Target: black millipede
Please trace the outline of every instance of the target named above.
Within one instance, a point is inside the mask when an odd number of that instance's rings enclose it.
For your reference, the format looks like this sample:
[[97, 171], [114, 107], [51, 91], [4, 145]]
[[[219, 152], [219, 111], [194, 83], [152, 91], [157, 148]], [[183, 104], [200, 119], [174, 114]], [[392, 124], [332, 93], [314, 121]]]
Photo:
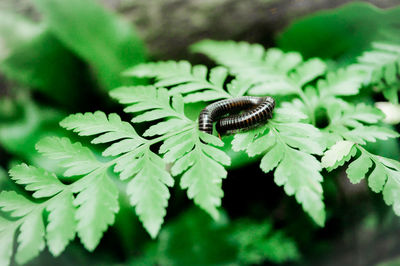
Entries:
[[[241, 97], [219, 101], [209, 105], [202, 110], [199, 116], [199, 130], [212, 135], [213, 129], [213, 122], [217, 121], [216, 129], [220, 135], [234, 130], [251, 128], [263, 122], [272, 117], [272, 111], [275, 106], [275, 102], [273, 98], [268, 96], [266, 97], [244, 96]], [[243, 111], [242, 113], [230, 115], [231, 116], [223, 117], [223, 116], [229, 113]]]

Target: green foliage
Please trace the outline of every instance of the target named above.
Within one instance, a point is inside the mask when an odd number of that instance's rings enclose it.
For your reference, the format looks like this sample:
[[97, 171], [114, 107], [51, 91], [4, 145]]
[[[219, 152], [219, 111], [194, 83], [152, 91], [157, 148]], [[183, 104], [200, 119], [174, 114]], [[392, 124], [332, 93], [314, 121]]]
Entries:
[[[388, 65], [393, 65], [392, 59], [370, 69], [359, 67], [367, 61], [326, 73], [326, 63], [317, 58], [304, 61], [299, 53], [291, 52], [287, 53], [275, 48], [266, 50], [260, 46], [243, 43], [208, 41], [195, 44], [194, 50], [205, 53], [222, 65], [209, 70], [203, 65], [192, 66], [186, 61], [149, 63], [136, 66], [124, 72], [129, 76], [154, 79], [154, 85], [120, 87], [110, 92], [111, 96], [126, 107], [123, 111], [134, 116], [130, 123], [123, 121], [119, 115], [98, 112], [71, 115], [60, 122], [61, 126], [82, 136], [90, 137], [92, 144], [97, 144], [103, 152], [97, 155], [80, 143], [73, 143], [67, 138], [48, 137], [41, 140], [36, 147], [42, 155], [56, 161], [64, 170], [62, 179], [69, 182], [62, 183], [54, 174], [42, 169], [21, 165], [12, 168], [10, 173], [15, 183], [24, 185], [26, 191], [32, 192], [33, 199], [11, 192], [1, 192], [0, 203], [5, 217], [0, 224], [0, 237], [19, 230], [19, 245], [16, 255], [17, 262], [25, 262], [37, 255], [45, 246], [44, 238], [53, 255], [59, 255], [76, 233], [85, 247], [90, 251], [96, 248], [105, 230], [114, 223], [115, 215], [119, 210], [119, 192], [109, 170], [115, 172], [123, 182], [130, 202], [143, 225], [153, 239], [157, 236], [163, 223], [170, 196], [169, 189], [179, 177], [180, 186], [194, 202], [216, 220], [224, 218], [219, 209], [223, 195], [222, 180], [228, 175], [225, 166], [231, 165], [231, 158], [221, 148], [225, 143], [215, 136], [198, 131], [196, 121], [189, 118], [185, 112], [188, 103], [219, 100], [250, 94], [276, 96], [277, 106], [273, 113], [273, 118], [260, 127], [236, 134], [231, 143], [233, 150], [246, 152], [250, 156], [261, 156], [260, 167], [264, 173], [273, 172], [275, 183], [283, 188], [286, 194], [294, 197], [316, 224], [323, 227], [326, 217], [322, 186], [324, 169], [331, 171], [360, 154], [349, 165], [346, 171], [351, 182], [356, 183], [367, 177], [369, 186], [376, 192], [382, 192], [385, 202], [393, 207], [396, 214], [400, 215], [397, 179], [400, 172], [399, 162], [370, 153], [364, 146], [369, 142], [399, 137], [398, 133], [382, 124], [383, 114], [372, 106], [351, 101], [344, 97], [356, 95], [363, 87], [373, 85], [378, 80], [394, 79], [392, 70], [387, 74]], [[252, 224], [232, 233], [232, 245], [238, 247], [238, 260], [244, 263], [259, 263], [265, 260], [280, 262], [298, 258], [298, 252], [293, 242], [281, 233], [272, 231], [270, 223]], [[327, 126], [319, 127], [316, 115], [319, 109], [326, 113]], [[3, 261], [9, 262], [12, 240], [0, 252]], [[397, 54], [395, 47], [380, 44], [378, 48], [386, 50], [389, 55]], [[164, 250], [158, 259], [160, 264], [174, 264], [163, 257]], [[49, 4], [46, 8], [60, 11], [57, 0], [53, 6]], [[186, 254], [175, 254], [179, 261], [186, 261]], [[277, 242], [282, 243], [282, 249], [271, 250]], [[132, 123], [145, 130], [142, 134], [133, 127]], [[375, 58], [383, 53], [377, 53], [363, 58]], [[50, 213], [44, 220], [42, 215], [45, 210]], [[65, 232], [57, 232], [61, 226], [66, 228]], [[230, 263], [225, 257], [220, 263]], [[69, 30], [66, 34], [63, 38], [71, 37]], [[54, 31], [62, 31], [60, 24]], [[179, 230], [178, 235], [188, 234]], [[39, 244], [32, 247], [34, 240]]]
[[[55, 175], [38, 168], [22, 164], [13, 168], [10, 172], [11, 177], [16, 183], [24, 185], [26, 190], [33, 191], [33, 197], [39, 199], [48, 199], [44, 201], [31, 200], [13, 191], [8, 192], [4, 191], [0, 194], [0, 207], [2, 211], [9, 213], [10, 217], [15, 218], [11, 221], [4, 218], [0, 219], [0, 236], [2, 240], [1, 254], [0, 261], [5, 265], [7, 265], [11, 256], [11, 252], [13, 245], [13, 238], [16, 231], [20, 232], [17, 240], [18, 246], [16, 253], [16, 261], [22, 264], [37, 256], [40, 251], [44, 249], [46, 237], [50, 252], [55, 256], [61, 253], [69, 242], [75, 236], [75, 220], [73, 219], [74, 213], [72, 192], [63, 184], [59, 181]], [[50, 212], [47, 226], [45, 227], [43, 216], [45, 209]]]
[[256, 223], [250, 220], [240, 220], [233, 223], [233, 229], [230, 235], [230, 238], [238, 248], [238, 258], [241, 263], [246, 264], [259, 264], [265, 261], [265, 260], [276, 263], [280, 263], [298, 260], [300, 256], [296, 244], [293, 240], [286, 236], [284, 232], [279, 230], [274, 230], [270, 221], [265, 221], [261, 223]]
[[293, 50], [298, 51], [307, 58], [315, 56], [325, 58], [339, 58], [339, 64], [347, 64], [353, 60], [356, 55], [367, 49], [371, 42], [376, 40], [389, 41], [393, 41], [399, 33], [397, 22], [400, 15], [400, 7], [385, 10], [377, 8], [371, 4], [363, 2], [350, 3], [336, 9], [328, 10], [324, 10], [297, 20], [279, 35], [277, 41], [279, 47], [285, 50]]
[[372, 43], [374, 50], [363, 53], [358, 59], [359, 65], [356, 66], [365, 71], [368, 78], [366, 83], [375, 87], [382, 92], [386, 99], [395, 104], [399, 104], [398, 93], [400, 89], [400, 79], [398, 78], [400, 73], [400, 46], [391, 44], [381, 43]]
[[[38, 24], [19, 17], [12, 13], [1, 12], [0, 17], [0, 41], [5, 45], [0, 52], [0, 70], [8, 79], [17, 81], [21, 84], [39, 90], [59, 103], [69, 104], [67, 100], [71, 101], [76, 98], [77, 92], [70, 89], [79, 86], [82, 76], [82, 71], [79, 60], [58, 41], [47, 29], [44, 25]], [[55, 87], [59, 93], [53, 93]], [[54, 64], [55, 61], [59, 63]]]
[[303, 85], [321, 75], [325, 72], [325, 63], [318, 59], [313, 59], [304, 62], [301, 55], [295, 52], [283, 53], [281, 50], [274, 48], [265, 51], [263, 47], [257, 44], [249, 44], [244, 42], [238, 43], [232, 41], [222, 42], [217, 42], [209, 40], [205, 40], [192, 46], [193, 51], [206, 54], [212, 58], [218, 63], [228, 67], [231, 73], [243, 79], [249, 80], [251, 87], [248, 94], [255, 95], [262, 95], [266, 93], [273, 94], [290, 94], [297, 93]]
[[[19, 101], [10, 102], [10, 109], [1, 111], [4, 111], [3, 115], [7, 114], [11, 117], [0, 117], [0, 143], [3, 149], [35, 164], [36, 165], [43, 166], [48, 165], [45, 160], [36, 155], [35, 148], [35, 144], [42, 138], [51, 134], [53, 135], [62, 136], [63, 133], [57, 124], [63, 118], [64, 114], [57, 110], [42, 107], [27, 99], [24, 99]], [[4, 108], [7, 104], [5, 99], [0, 103]]]
[[93, 0], [84, 1], [76, 0], [66, 2], [61, 0], [34, 0], [35, 5], [43, 16], [48, 24], [50, 31], [65, 45], [92, 66], [97, 73], [97, 77], [102, 86], [109, 90], [114, 88], [123, 84], [123, 80], [120, 75], [121, 71], [131, 66], [144, 61], [144, 48], [141, 40], [134, 33], [132, 26], [116, 17], [115, 15], [107, 11]]
[[132, 265], [147, 265], [151, 264], [170, 265], [187, 265], [195, 262], [201, 265], [230, 265], [234, 264], [247, 265], [251, 265], [266, 262], [281, 263], [291, 261], [295, 261], [300, 258], [298, 249], [296, 244], [284, 231], [273, 228], [273, 224], [268, 220], [260, 222], [251, 219], [235, 220], [229, 221], [226, 216], [222, 213], [220, 220], [214, 221], [196, 209], [190, 209], [172, 221], [161, 230], [160, 234], [159, 241], [148, 246], [142, 256], [132, 261]]
[[[295, 195], [296, 199], [318, 224], [322, 226], [325, 221], [325, 212], [321, 185], [322, 179], [320, 162], [311, 154], [321, 154], [325, 148], [322, 140], [321, 142], [322, 135], [319, 130], [311, 125], [295, 121], [280, 121], [279, 116], [269, 121], [266, 127], [260, 129], [235, 135], [232, 145], [234, 150], [246, 150], [250, 157], [261, 153], [266, 154], [261, 158], [260, 167], [266, 173], [275, 169], [275, 183], [280, 186], [283, 186], [285, 191], [289, 195]], [[279, 113], [279, 109], [275, 111]]]
[[[189, 62], [185, 61], [176, 62], [172, 61], [152, 63], [137, 66], [125, 71], [125, 75], [140, 77], [155, 78], [157, 83], [153, 84], [158, 87], [170, 87], [170, 94], [189, 94], [184, 97], [185, 102], [208, 101], [226, 98], [230, 98], [230, 94], [224, 90], [224, 83], [228, 73], [226, 69], [221, 67], [217, 67], [212, 69], [208, 72], [207, 68], [203, 65], [191, 66]], [[209, 80], [207, 77], [209, 74]]]

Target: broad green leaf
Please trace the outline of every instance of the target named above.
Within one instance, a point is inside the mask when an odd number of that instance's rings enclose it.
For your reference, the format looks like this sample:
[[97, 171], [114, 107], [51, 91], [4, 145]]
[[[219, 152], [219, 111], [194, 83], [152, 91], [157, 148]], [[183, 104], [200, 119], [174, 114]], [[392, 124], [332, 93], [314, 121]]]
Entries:
[[[39, 90], [60, 104], [71, 107], [71, 103], [75, 104], [79, 100], [77, 90], [70, 89], [80, 87], [85, 72], [78, 59], [59, 42], [46, 28], [43, 24], [35, 23], [15, 14], [4, 12], [0, 12], [0, 43], [2, 43], [2, 48], [0, 52], [0, 68], [3, 74], [9, 79], [29, 87], [34, 90]], [[57, 64], [53, 63], [57, 60]]]
[[79, 1], [81, 0], [71, 0], [67, 2], [60, 0], [34, 0], [35, 5], [46, 21], [51, 31], [64, 44], [91, 65], [92, 65], [97, 73], [97, 78], [105, 88], [109, 90], [121, 85], [123, 80], [120, 74], [126, 68], [144, 61], [144, 48], [140, 39], [136, 36], [133, 28], [127, 22], [123, 21], [107, 10], [102, 8], [100, 4], [93, 0]]
[[[314, 57], [331, 58], [341, 57], [339, 61], [347, 61], [351, 58], [367, 48], [372, 41], [386, 39], [394, 40], [392, 36], [398, 35], [397, 20], [400, 14], [400, 8], [386, 9], [388, 10], [380, 9], [368, 3], [360, 2], [354, 2], [332, 10], [323, 10], [305, 17], [293, 22], [289, 27], [280, 34], [277, 41], [279, 47], [286, 50], [294, 50], [298, 51], [306, 58]], [[317, 40], [314, 36], [318, 36]]]
[[17, 108], [22, 112], [14, 117], [9, 121], [5, 121], [1, 119], [0, 126], [0, 144], [9, 153], [17, 155], [26, 160], [34, 163], [39, 166], [44, 166], [47, 164], [36, 155], [35, 144], [42, 138], [50, 135], [57, 136], [63, 136], [65, 134], [58, 125], [58, 122], [62, 119], [63, 114], [55, 110], [48, 107], [44, 108], [37, 105], [30, 100], [23, 100], [19, 101], [15, 101]]
[[31, 166], [25, 164], [21, 164], [13, 167], [9, 172], [12, 179], [18, 184], [24, 185], [26, 190], [30, 191], [34, 191], [33, 196], [36, 198], [49, 197], [53, 196], [64, 189], [64, 185], [59, 181], [55, 174], [50, 173], [42, 169]]

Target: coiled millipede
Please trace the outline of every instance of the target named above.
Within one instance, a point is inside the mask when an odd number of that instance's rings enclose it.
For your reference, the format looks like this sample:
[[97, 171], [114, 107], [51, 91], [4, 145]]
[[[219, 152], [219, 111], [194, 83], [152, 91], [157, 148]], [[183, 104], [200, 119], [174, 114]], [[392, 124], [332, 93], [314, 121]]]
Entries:
[[[272, 112], [275, 106], [275, 102], [273, 98], [268, 96], [266, 97], [243, 96], [241, 97], [219, 101], [209, 105], [202, 110], [199, 116], [199, 130], [211, 134], [213, 133], [213, 122], [217, 122], [216, 129], [219, 134], [230, 132], [241, 129], [249, 129], [267, 120], [272, 117]], [[242, 113], [230, 115], [226, 117], [222, 117], [227, 114], [233, 113], [243, 111]]]

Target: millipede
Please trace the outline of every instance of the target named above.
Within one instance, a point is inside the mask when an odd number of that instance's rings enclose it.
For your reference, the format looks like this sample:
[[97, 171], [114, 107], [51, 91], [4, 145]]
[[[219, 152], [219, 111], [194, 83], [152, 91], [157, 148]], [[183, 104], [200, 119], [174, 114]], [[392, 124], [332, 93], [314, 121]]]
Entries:
[[[275, 106], [275, 102], [273, 98], [268, 96], [264, 97], [247, 96], [237, 97], [237, 98], [222, 100], [209, 105], [202, 110], [199, 116], [199, 130], [211, 134], [213, 133], [213, 122], [217, 122], [216, 129], [219, 134], [223, 134], [237, 130], [245, 130], [253, 127], [271, 118], [272, 116], [272, 112]], [[242, 113], [232, 114], [231, 113], [243, 111]], [[231, 114], [230, 116], [222, 117], [227, 114]]]

